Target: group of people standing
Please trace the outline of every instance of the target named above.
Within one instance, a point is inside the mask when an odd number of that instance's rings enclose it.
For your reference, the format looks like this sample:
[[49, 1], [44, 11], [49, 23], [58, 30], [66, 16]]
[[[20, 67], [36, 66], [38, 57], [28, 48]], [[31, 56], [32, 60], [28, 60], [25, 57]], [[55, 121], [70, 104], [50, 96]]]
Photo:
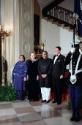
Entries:
[[[66, 57], [61, 54], [61, 47], [57, 46], [55, 49], [55, 55], [53, 58], [53, 59], [48, 58], [48, 53], [47, 51], [43, 51], [42, 53], [42, 57], [38, 60], [37, 58], [36, 60], [36, 56], [34, 52], [30, 54], [30, 60], [26, 60], [25, 62], [25, 58], [24, 55], [20, 55], [19, 60], [15, 65], [12, 74], [12, 78], [13, 84], [15, 88], [16, 92], [16, 98], [19, 99], [23, 100], [25, 97], [25, 93], [27, 92], [28, 99], [31, 101], [35, 101], [40, 99], [41, 97], [43, 104], [44, 102], [49, 103], [50, 101], [51, 92], [53, 89], [54, 94], [55, 94], [54, 98], [53, 103], [57, 102], [57, 105], [61, 105], [62, 101], [62, 97], [63, 87], [64, 77], [66, 66], [66, 65], [70, 64], [71, 66], [70, 65], [69, 77], [68, 75], [69, 82], [70, 98], [72, 106], [72, 114], [71, 121], [78, 121], [81, 119], [80, 110], [80, 103], [81, 97], [82, 83], [81, 85], [82, 79], [82, 56], [80, 52], [79, 51], [79, 46], [74, 46], [74, 48], [70, 51]], [[76, 79], [74, 79], [73, 80], [74, 75]], [[75, 80], [75, 82], [73, 81]]]

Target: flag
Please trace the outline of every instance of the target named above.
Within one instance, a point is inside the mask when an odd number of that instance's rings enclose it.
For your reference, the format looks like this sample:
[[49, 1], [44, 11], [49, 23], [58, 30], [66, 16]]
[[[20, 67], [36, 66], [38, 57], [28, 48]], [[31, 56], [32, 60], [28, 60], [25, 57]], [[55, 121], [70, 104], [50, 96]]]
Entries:
[[78, 29], [78, 34], [81, 39], [82, 37], [82, 0], [74, 0], [74, 12], [77, 16], [78, 17], [77, 21], [78, 21], [77, 25]]

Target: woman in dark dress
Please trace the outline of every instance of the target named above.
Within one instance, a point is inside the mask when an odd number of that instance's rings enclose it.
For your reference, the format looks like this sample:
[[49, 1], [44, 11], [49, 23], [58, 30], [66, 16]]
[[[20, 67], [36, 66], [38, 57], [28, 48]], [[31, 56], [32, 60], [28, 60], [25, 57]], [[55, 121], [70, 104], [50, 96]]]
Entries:
[[35, 53], [31, 53], [30, 58], [30, 60], [28, 60], [28, 66], [29, 64], [28, 69], [28, 99], [31, 101], [35, 101], [39, 100], [40, 94], [40, 89], [38, 81], [39, 77], [38, 79], [38, 62], [35, 58]]

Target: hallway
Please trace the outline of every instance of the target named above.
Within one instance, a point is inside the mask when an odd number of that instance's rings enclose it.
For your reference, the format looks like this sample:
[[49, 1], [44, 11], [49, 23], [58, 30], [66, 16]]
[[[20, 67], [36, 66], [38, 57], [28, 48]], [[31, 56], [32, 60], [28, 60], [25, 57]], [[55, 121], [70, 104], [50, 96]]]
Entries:
[[29, 103], [28, 100], [27, 101], [21, 102], [20, 101], [14, 102], [10, 103], [12, 102], [4, 102], [0, 103], [0, 125], [82, 125], [82, 121], [78, 122], [79, 123], [71, 122], [70, 121], [71, 111], [66, 109], [66, 107], [64, 104], [63, 107], [61, 109], [57, 109], [56, 104], [48, 103], [50, 104], [43, 104], [40, 102], [33, 102]]

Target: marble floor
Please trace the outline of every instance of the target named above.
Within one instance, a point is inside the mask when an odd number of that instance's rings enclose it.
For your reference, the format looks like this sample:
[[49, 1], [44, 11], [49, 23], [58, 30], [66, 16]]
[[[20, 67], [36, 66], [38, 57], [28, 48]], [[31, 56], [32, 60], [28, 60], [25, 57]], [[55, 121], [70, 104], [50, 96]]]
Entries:
[[61, 108], [57, 108], [56, 104], [52, 104], [51, 102], [47, 104], [43, 104], [40, 102], [31, 102], [30, 104], [28, 100], [22, 102], [21, 101], [11, 102], [0, 102], [0, 125], [82, 125], [82, 121], [78, 122], [79, 123], [71, 122], [70, 121], [71, 111], [69, 110], [65, 104], [63, 104]]

